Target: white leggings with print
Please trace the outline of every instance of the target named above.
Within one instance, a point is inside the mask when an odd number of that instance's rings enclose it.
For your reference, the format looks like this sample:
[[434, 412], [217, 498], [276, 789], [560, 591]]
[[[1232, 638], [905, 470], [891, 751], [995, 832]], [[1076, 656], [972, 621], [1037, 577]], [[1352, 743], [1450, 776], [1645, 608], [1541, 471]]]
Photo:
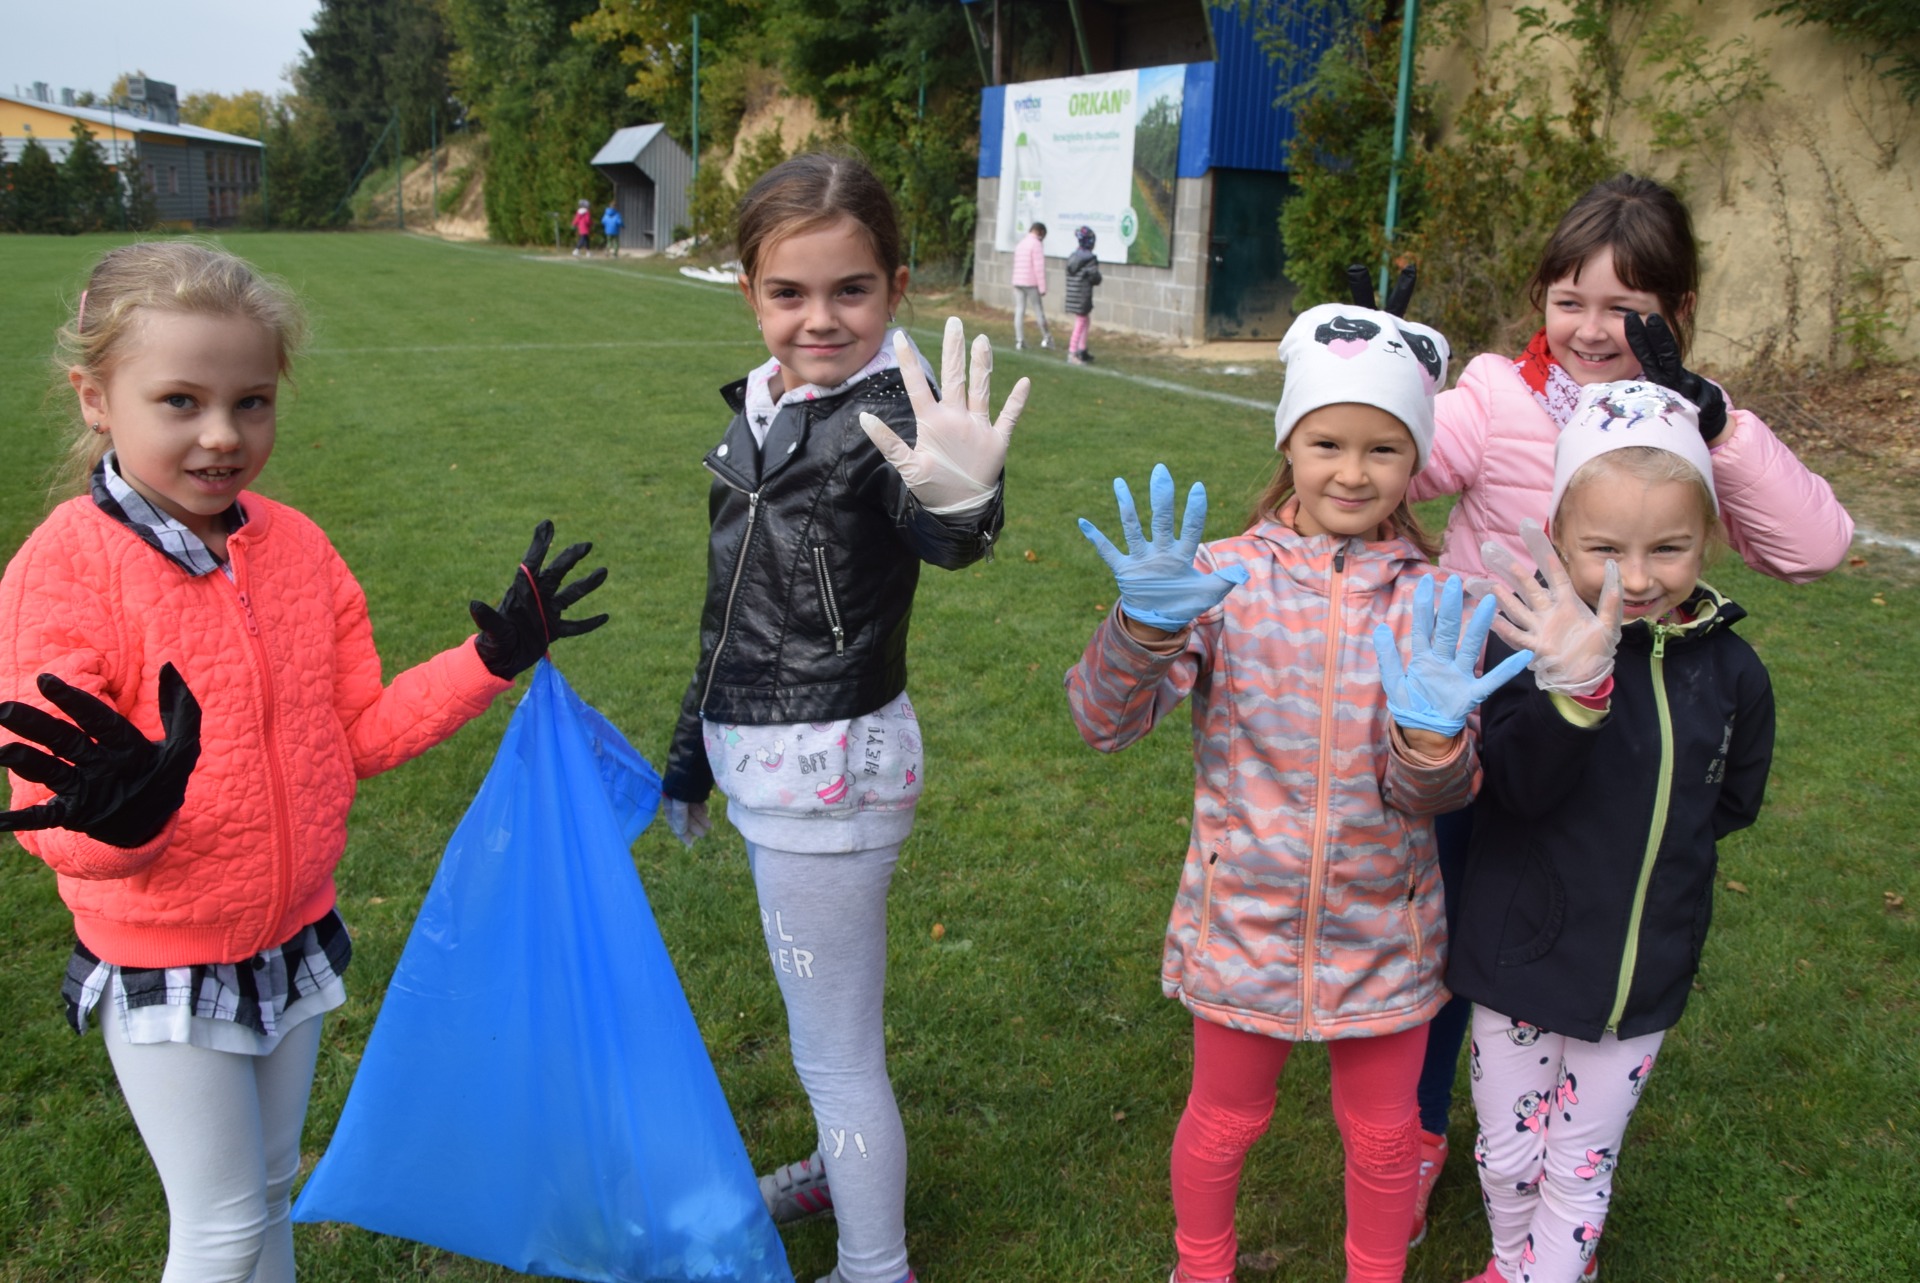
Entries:
[[1625, 1130], [1664, 1038], [1664, 1031], [1624, 1040], [1609, 1034], [1596, 1043], [1552, 1034], [1478, 1006], [1473, 1012], [1470, 1068], [1479, 1132], [1474, 1151], [1492, 1232], [1493, 1258], [1506, 1283], [1575, 1283], [1597, 1247], [1610, 1204], [1612, 1181]]
[[841, 854], [805, 854], [774, 849], [747, 842], [768, 949], [788, 1015], [792, 1060], [812, 1107], [833, 1200], [838, 1232], [838, 1274], [843, 1283], [895, 1283], [908, 1275], [904, 1212], [907, 1159], [905, 1137], [885, 1061], [884, 1000], [887, 945], [886, 899], [901, 845]]
[[315, 1016], [289, 1028], [270, 1055], [251, 1055], [212, 1050], [183, 1043], [129, 1044], [115, 1013], [103, 1007], [99, 1025], [126, 1101], [160, 1176], [169, 1208], [169, 1251], [162, 1283], [293, 1283], [295, 1276], [289, 1197], [300, 1163], [300, 1142], [324, 1019]]

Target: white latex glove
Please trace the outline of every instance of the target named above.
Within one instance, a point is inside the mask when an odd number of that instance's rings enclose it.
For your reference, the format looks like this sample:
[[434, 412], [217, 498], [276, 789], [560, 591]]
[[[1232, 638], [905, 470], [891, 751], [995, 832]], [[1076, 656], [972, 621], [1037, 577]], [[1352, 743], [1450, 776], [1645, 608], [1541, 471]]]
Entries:
[[706, 802], [689, 803], [670, 798], [663, 798], [666, 820], [671, 831], [686, 847], [691, 848], [698, 839], [710, 831], [711, 826]]
[[1510, 646], [1535, 652], [1531, 666], [1539, 689], [1574, 695], [1592, 695], [1612, 673], [1623, 613], [1617, 562], [1607, 561], [1597, 615], [1579, 596], [1561, 560], [1539, 523], [1529, 520], [1521, 523], [1521, 536], [1547, 583], [1544, 587], [1507, 549], [1488, 540], [1481, 549], [1487, 566], [1507, 582], [1491, 585], [1503, 611], [1492, 627]]
[[924, 507], [936, 515], [978, 509], [994, 492], [1003, 468], [1011, 433], [1030, 392], [1029, 379], [1021, 378], [1010, 392], [997, 421], [988, 418], [992, 361], [990, 341], [984, 334], [975, 337], [970, 368], [967, 364], [964, 328], [959, 317], [949, 317], [944, 333], [941, 366], [941, 400], [934, 400], [917, 356], [902, 331], [895, 331], [895, 349], [916, 420], [916, 444], [909, 448], [881, 418], [862, 412], [862, 429]]

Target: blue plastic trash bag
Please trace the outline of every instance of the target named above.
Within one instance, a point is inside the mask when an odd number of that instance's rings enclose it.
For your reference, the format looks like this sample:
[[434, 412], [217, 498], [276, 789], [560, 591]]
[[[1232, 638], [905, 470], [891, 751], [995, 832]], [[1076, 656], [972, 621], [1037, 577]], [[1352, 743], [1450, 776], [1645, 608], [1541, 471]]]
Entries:
[[753, 1171], [631, 861], [630, 846], [659, 805], [659, 777], [644, 759], [543, 660], [512, 719], [489, 774], [451, 840], [397, 967], [331, 1144], [297, 1200], [295, 1221], [343, 1221], [539, 1275], [623, 1283], [792, 1283], [782, 1244], [759, 1195]]

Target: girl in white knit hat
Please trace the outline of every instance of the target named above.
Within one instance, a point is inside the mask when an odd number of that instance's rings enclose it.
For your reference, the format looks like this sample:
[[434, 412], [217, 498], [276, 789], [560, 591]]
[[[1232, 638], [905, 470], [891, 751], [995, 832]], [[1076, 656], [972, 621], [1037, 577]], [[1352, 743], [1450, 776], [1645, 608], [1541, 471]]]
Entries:
[[1549, 532], [1528, 521], [1521, 530], [1540, 575], [1491, 540], [1483, 548], [1503, 613], [1484, 662], [1494, 666], [1512, 649], [1532, 649], [1531, 671], [1490, 695], [1480, 711], [1485, 778], [1477, 803], [1446, 984], [1473, 1004], [1470, 1068], [1480, 1130], [1474, 1152], [1492, 1232], [1492, 1260], [1471, 1283], [1576, 1283], [1599, 1245], [1626, 1126], [1670, 1028], [1685, 1007], [1709, 922], [1718, 839], [1755, 821], [1769, 770], [1775, 718], [1769, 676], [1751, 647], [1731, 630], [1745, 612], [1698, 577], [1720, 530], [1712, 467], [1694, 405], [1659, 384], [1631, 382], [1588, 385], [1557, 444]]

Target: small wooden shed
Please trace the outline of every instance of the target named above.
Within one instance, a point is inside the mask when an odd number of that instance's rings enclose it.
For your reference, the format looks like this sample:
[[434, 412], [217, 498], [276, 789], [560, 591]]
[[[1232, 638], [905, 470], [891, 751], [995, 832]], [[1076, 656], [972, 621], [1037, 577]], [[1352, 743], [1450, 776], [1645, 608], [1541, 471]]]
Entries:
[[622, 250], [658, 251], [673, 243], [675, 229], [687, 226], [694, 165], [690, 154], [666, 134], [664, 124], [650, 123], [616, 130], [590, 162], [615, 185], [614, 201], [624, 221], [619, 243]]

